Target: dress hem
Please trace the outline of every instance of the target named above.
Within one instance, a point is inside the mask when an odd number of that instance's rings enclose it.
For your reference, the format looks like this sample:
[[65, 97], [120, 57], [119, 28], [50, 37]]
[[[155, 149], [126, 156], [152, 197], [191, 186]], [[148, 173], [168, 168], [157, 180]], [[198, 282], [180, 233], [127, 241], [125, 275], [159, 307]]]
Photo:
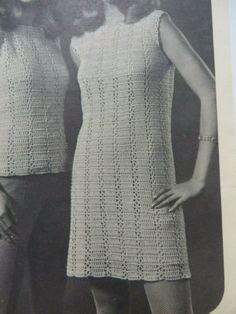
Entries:
[[184, 274], [179, 276], [172, 277], [164, 276], [144, 276], [140, 278], [132, 276], [133, 277], [129, 276], [109, 275], [110, 276], [102, 275], [95, 275], [91, 273], [91, 274], [86, 275], [79, 273], [67, 273], [67, 277], [72, 278], [92, 278], [111, 278], [124, 280], [133, 281], [144, 281], [148, 282], [163, 281], [174, 281], [184, 279], [191, 279], [191, 273]]
[[47, 170], [27, 171], [22, 171], [17, 172], [17, 171], [13, 173], [1, 173], [0, 171], [0, 177], [6, 177], [23, 176], [40, 175], [49, 174], [53, 174], [66, 173], [70, 172], [68, 168], [69, 167], [58, 167], [60, 168], [56, 168]]

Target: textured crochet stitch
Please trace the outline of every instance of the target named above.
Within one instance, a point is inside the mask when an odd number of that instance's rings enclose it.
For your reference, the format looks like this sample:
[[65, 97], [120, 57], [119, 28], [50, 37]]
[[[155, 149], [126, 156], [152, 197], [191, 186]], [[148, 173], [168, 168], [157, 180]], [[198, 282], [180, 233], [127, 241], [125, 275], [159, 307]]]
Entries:
[[73, 38], [71, 48], [76, 60], [80, 59], [78, 78], [82, 94], [83, 124], [78, 139], [73, 168], [71, 230], [68, 263], [68, 275], [79, 277], [112, 277], [133, 280], [172, 280], [190, 277], [186, 245], [184, 220], [182, 208], [171, 214], [166, 207], [157, 210], [152, 208], [153, 198], [160, 189], [175, 184], [175, 173], [171, 139], [171, 110], [174, 86], [174, 75], [175, 69], [161, 49], [159, 31], [161, 18], [165, 13], [158, 10], [134, 24], [119, 23], [111, 26], [104, 25], [94, 32], [88, 33], [79, 38]]

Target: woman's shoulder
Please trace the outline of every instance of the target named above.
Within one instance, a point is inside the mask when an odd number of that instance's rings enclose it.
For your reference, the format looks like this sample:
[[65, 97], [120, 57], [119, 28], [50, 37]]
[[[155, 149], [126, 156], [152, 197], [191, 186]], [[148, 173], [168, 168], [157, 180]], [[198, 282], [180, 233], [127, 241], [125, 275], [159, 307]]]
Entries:
[[70, 51], [74, 54], [78, 55], [78, 52], [80, 45], [81, 38], [76, 36], [74, 36], [71, 38], [70, 47]]
[[90, 41], [92, 36], [93, 36], [93, 32], [85, 32], [80, 36], [73, 36], [71, 39], [70, 45], [70, 49], [76, 53], [77, 54], [80, 49], [81, 51], [81, 47], [83, 47], [87, 45]]
[[78, 43], [79, 45], [80, 39], [81, 38], [77, 36], [73, 36], [71, 39], [71, 41], [70, 46], [73, 47], [77, 45]]
[[84, 33], [80, 36], [73, 36], [71, 39], [71, 47], [75, 47], [79, 46], [82, 41], [84, 41], [84, 38], [87, 37], [88, 34], [86, 32]]
[[148, 30], [152, 35], [155, 41], [162, 50], [162, 36], [161, 31], [163, 27], [163, 22], [165, 22], [169, 23], [170, 18], [168, 13], [165, 11], [157, 9], [155, 9], [147, 16], [146, 17], [146, 26]]
[[148, 19], [151, 21], [155, 21], [154, 22], [161, 20], [164, 17], [169, 17], [169, 16], [168, 12], [158, 9], [156, 9], [152, 11], [147, 18]]
[[74, 36], [71, 38], [70, 49], [71, 56], [74, 62], [78, 67], [80, 63], [80, 54], [79, 49], [81, 37], [75, 36]]
[[148, 27], [151, 31], [160, 34], [161, 25], [163, 24], [164, 20], [169, 24], [171, 17], [170, 17], [168, 12], [161, 10], [157, 9], [155, 10], [154, 10], [146, 17], [147, 21]]

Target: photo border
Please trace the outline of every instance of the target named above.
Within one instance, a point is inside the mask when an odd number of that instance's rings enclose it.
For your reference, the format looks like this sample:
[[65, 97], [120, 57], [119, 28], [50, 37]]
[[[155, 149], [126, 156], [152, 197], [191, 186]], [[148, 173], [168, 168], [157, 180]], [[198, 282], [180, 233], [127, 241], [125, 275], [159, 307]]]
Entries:
[[234, 125], [233, 89], [232, 78], [232, 70], [230, 42], [230, 21], [229, 0], [212, 0], [213, 27], [215, 54], [216, 83], [217, 89], [218, 124], [219, 140], [220, 165], [221, 185], [222, 211], [224, 254], [225, 286], [225, 292], [220, 304], [212, 313], [217, 314], [232, 314], [236, 313], [236, 297], [235, 293], [236, 273], [236, 212], [236, 198], [236, 145]]

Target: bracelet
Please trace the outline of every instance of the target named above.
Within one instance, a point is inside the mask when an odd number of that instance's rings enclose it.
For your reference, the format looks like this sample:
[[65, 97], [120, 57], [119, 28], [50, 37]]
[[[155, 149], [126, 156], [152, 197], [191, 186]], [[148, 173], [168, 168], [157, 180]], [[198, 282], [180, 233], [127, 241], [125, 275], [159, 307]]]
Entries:
[[217, 143], [217, 138], [213, 136], [209, 136], [199, 135], [198, 140], [201, 141], [205, 141], [215, 143]]

